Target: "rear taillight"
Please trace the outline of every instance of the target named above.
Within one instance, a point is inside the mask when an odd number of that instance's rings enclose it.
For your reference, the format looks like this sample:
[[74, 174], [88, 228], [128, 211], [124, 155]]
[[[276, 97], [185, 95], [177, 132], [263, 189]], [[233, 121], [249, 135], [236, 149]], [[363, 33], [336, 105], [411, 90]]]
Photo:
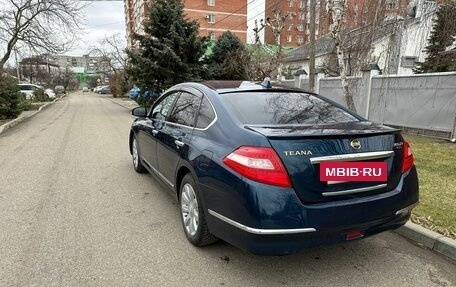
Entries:
[[408, 142], [404, 141], [403, 150], [403, 158], [402, 173], [404, 173], [411, 169], [413, 165], [414, 161], [414, 160], [411, 148]]
[[284, 187], [291, 187], [291, 183], [288, 175], [280, 159], [277, 154], [272, 148], [258, 147], [251, 147], [245, 146], [239, 148], [223, 159], [223, 163], [241, 175], [249, 179], [266, 184]]

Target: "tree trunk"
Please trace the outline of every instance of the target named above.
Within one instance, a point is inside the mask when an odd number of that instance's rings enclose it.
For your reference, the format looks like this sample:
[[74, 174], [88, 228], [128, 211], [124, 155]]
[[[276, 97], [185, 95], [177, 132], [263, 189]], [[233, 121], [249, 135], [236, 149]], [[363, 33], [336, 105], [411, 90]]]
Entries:
[[333, 22], [330, 31], [335, 44], [338, 61], [339, 71], [342, 86], [344, 94], [344, 99], [347, 106], [351, 111], [356, 112], [356, 108], [354, 102], [353, 97], [350, 91], [347, 79], [347, 66], [345, 62], [345, 53], [342, 47], [342, 41], [341, 34], [343, 19], [345, 16], [345, 5], [346, 5], [345, 1], [339, 0], [330, 0], [327, 7], [329, 13]]
[[341, 44], [340, 33], [337, 38], [336, 40], [335, 38], [336, 43], [335, 46], [336, 46], [338, 62], [339, 66], [339, 70], [341, 81], [342, 86], [344, 93], [344, 99], [347, 106], [351, 111], [356, 112], [356, 108], [354, 102], [352, 94], [350, 92], [349, 85], [347, 79], [347, 72], [346, 63], [344, 62], [345, 56], [343, 49], [341, 49]]

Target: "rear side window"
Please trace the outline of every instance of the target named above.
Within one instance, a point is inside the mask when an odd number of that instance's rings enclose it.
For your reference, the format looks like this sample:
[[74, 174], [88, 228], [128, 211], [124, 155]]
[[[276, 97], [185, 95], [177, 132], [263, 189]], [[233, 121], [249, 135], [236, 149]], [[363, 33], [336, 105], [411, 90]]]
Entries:
[[270, 125], [319, 124], [360, 121], [356, 117], [332, 104], [310, 94], [293, 92], [265, 92], [228, 93], [221, 95], [223, 100], [243, 124], [256, 125]]
[[203, 129], [209, 126], [215, 118], [215, 113], [211, 104], [207, 98], [203, 96], [203, 98], [199, 112], [196, 127], [197, 128]]
[[196, 118], [201, 100], [201, 97], [185, 92], [183, 91], [177, 100], [175, 105], [168, 119], [169, 122], [175, 123], [191, 127], [194, 127], [195, 118]]

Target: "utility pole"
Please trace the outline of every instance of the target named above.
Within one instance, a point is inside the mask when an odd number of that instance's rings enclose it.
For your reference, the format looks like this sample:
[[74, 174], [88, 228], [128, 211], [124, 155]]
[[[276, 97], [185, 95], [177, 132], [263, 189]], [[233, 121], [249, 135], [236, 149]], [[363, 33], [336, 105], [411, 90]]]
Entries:
[[316, 18], [316, 0], [310, 0], [310, 8], [309, 6], [310, 12], [310, 35], [309, 44], [310, 48], [309, 55], [309, 90], [315, 92], [315, 50]]

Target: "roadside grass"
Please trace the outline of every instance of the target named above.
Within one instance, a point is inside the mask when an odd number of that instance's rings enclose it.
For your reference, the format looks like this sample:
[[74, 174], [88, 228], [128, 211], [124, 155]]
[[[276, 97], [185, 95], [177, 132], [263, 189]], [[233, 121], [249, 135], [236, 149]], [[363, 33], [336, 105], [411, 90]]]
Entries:
[[420, 204], [413, 210], [412, 217], [412, 221], [434, 231], [450, 237], [456, 240], [456, 144], [450, 142], [446, 140], [437, 139], [411, 135], [403, 135], [411, 145], [414, 156], [419, 178], [420, 190]]

